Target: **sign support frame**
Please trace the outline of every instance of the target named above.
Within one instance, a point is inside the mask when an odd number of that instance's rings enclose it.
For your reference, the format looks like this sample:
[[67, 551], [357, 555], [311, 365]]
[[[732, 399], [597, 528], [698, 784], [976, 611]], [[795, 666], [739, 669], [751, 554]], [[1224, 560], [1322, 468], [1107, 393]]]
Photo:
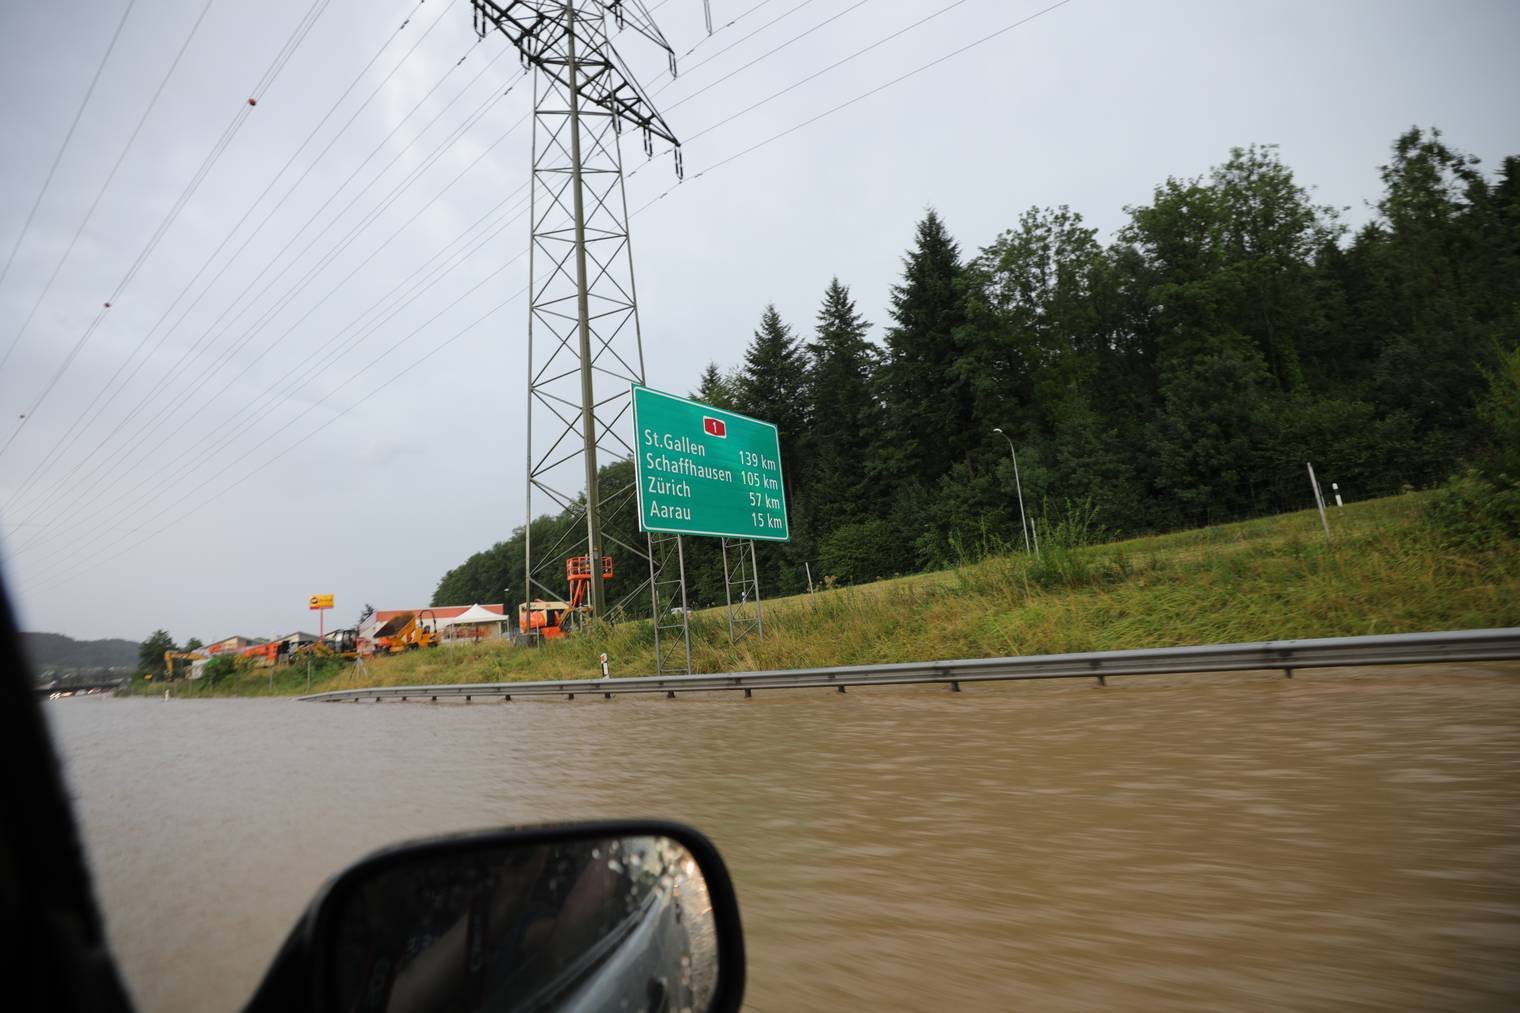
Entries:
[[[764, 635], [761, 596], [754, 540], [729, 539], [721, 538], [721, 543], [729, 635], [731, 644], [735, 644], [752, 632], [761, 640]], [[730, 565], [730, 547], [735, 549], [735, 563]], [[738, 607], [733, 600], [736, 588], [741, 596]]]
[[647, 533], [649, 547], [650, 575], [656, 662], [656, 674], [692, 674], [689, 613], [684, 566], [684, 544], [682, 536], [662, 533]]

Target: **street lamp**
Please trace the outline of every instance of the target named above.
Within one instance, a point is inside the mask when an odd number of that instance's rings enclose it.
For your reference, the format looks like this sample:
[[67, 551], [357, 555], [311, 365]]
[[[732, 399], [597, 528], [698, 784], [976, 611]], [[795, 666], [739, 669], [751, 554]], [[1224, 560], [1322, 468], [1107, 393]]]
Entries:
[[993, 432], [1003, 435], [1008, 443], [1015, 473], [1016, 487], [1018, 494], [1021, 522], [1021, 527], [1027, 552], [1031, 551], [1030, 546], [1029, 533], [1022, 494], [1022, 490], [1019, 475], [1016, 452], [1011, 438], [1000, 428], [994, 428]]

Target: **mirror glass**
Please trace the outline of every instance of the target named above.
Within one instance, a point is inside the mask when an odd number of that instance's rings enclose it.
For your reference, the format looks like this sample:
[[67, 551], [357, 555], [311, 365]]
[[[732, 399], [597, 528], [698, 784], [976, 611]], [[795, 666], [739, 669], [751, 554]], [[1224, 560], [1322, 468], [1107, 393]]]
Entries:
[[424, 850], [370, 876], [340, 898], [327, 963], [337, 1008], [346, 1011], [630, 1011], [706, 1011], [715, 995], [719, 963], [716, 926], [701, 868], [683, 845], [666, 837], [623, 837], [526, 844], [485, 850]]

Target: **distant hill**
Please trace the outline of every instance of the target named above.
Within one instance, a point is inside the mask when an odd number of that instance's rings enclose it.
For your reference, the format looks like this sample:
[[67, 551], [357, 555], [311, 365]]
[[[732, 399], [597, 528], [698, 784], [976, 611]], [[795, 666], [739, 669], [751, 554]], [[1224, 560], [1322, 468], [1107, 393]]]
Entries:
[[122, 639], [106, 639], [82, 641], [63, 635], [53, 633], [23, 632], [22, 636], [24, 649], [35, 669], [93, 669], [115, 667], [134, 667], [137, 662], [138, 643]]

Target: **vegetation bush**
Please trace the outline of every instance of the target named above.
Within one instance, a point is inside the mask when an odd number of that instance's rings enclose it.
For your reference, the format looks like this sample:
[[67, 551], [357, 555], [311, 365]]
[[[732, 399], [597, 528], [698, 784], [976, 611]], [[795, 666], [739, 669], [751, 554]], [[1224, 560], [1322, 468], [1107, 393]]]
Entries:
[[892, 536], [889, 524], [883, 520], [870, 520], [840, 527], [823, 540], [819, 549], [819, 570], [822, 575], [844, 583], [855, 583], [887, 576], [906, 568], [902, 548]]
[[1520, 486], [1504, 475], [1490, 481], [1474, 469], [1451, 479], [1428, 500], [1426, 517], [1442, 538], [1449, 544], [1474, 548], [1490, 546], [1501, 540], [1520, 537]]
[[202, 678], [208, 686], [213, 686], [230, 678], [238, 673], [240, 659], [237, 655], [223, 653], [212, 657], [206, 664], [202, 673]]

